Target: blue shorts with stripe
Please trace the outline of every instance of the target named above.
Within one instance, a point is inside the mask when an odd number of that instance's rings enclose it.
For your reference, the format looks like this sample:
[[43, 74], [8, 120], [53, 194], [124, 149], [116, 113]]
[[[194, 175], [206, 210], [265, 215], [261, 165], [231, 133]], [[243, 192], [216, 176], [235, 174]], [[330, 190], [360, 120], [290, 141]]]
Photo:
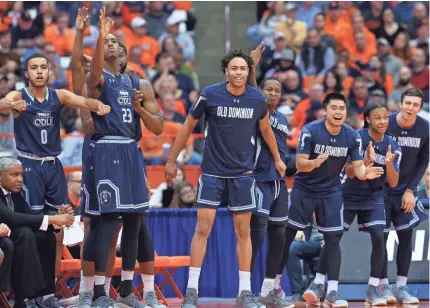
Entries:
[[256, 209], [255, 190], [255, 180], [252, 175], [235, 178], [226, 178], [205, 174], [201, 174], [199, 178], [197, 193], [197, 199], [195, 207], [200, 208], [206, 208], [217, 209], [221, 204], [223, 202], [227, 203], [229, 210], [236, 213], [252, 212]]
[[[344, 199], [344, 224], [345, 230], [349, 230], [350, 225], [352, 224], [357, 215], [357, 223], [359, 231], [368, 231], [371, 229], [379, 228], [384, 229], [386, 224], [384, 200], [383, 196], [376, 199], [367, 201], [356, 202]], [[360, 206], [362, 209], [359, 210]]]
[[85, 211], [89, 209], [90, 198], [88, 189], [91, 186], [89, 181], [91, 172], [91, 152], [95, 145], [96, 144], [86, 137], [84, 140], [82, 151], [82, 179], [80, 195], [81, 221], [84, 216], [88, 215]]
[[41, 213], [45, 206], [45, 205], [51, 210], [57, 210], [64, 204], [69, 204], [67, 185], [63, 167], [59, 159], [55, 157], [41, 157], [31, 154], [20, 152], [18, 158], [22, 163], [24, 171], [24, 180], [23, 191], [25, 199], [35, 213]]
[[88, 208], [85, 213], [96, 215], [115, 212], [118, 213], [144, 213], [148, 211], [149, 207], [148, 196], [144, 166], [141, 152], [134, 139], [116, 136], [106, 136], [94, 143], [94, 147], [91, 151], [90, 160], [90, 164], [87, 181], [89, 187], [87, 188], [89, 196]]
[[254, 213], [255, 215], [264, 217], [268, 218], [271, 223], [280, 224], [286, 224], [288, 217], [288, 190], [286, 186], [284, 181], [276, 180], [277, 181], [261, 182], [256, 182], [256, 198], [257, 208]]
[[411, 212], [407, 213], [401, 208], [402, 204], [402, 194], [390, 194], [385, 191], [384, 199], [385, 205], [386, 221], [385, 232], [389, 232], [392, 223], [397, 232], [407, 231], [412, 229], [419, 225], [423, 221], [429, 218], [417, 196], [415, 198], [416, 206]]
[[344, 229], [342, 191], [332, 193], [324, 196], [314, 196], [310, 193], [300, 188], [293, 187], [289, 198], [288, 219], [288, 227], [299, 230], [303, 230], [310, 227], [313, 217], [313, 213], [315, 212], [317, 227], [318, 231], [322, 233], [339, 234], [343, 233]]

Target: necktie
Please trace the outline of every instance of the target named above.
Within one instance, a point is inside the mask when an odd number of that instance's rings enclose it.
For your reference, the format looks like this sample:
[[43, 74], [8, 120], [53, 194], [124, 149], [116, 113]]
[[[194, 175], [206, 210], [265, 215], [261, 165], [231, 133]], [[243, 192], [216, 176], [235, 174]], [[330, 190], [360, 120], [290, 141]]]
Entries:
[[9, 192], [6, 196], [7, 205], [10, 210], [13, 211], [14, 211], [14, 206], [13, 201], [11, 197], [11, 195]]

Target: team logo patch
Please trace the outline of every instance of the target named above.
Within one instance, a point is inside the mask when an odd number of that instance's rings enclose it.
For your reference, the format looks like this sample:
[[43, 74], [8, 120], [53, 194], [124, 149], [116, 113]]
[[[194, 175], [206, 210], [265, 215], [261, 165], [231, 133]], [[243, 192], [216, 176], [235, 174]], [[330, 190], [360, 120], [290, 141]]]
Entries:
[[106, 207], [110, 206], [112, 198], [111, 197], [111, 193], [105, 190], [101, 192], [99, 196], [99, 201], [102, 206]]
[[117, 101], [119, 105], [132, 105], [131, 98], [128, 91], [120, 90], [118, 92], [118, 96]]
[[50, 112], [37, 112], [36, 117], [33, 122], [33, 124], [37, 127], [42, 127], [53, 126], [53, 117]]

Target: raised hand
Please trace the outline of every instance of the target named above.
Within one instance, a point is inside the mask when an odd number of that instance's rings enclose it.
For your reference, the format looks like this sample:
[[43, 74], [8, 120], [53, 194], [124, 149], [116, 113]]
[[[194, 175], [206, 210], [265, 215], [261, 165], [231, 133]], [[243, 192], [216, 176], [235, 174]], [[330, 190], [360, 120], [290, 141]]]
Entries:
[[366, 173], [366, 178], [370, 180], [378, 178], [384, 174], [384, 171], [382, 167], [373, 167], [373, 163], [370, 163], [366, 168], [366, 170], [365, 175]]
[[389, 145], [388, 148], [385, 159], [386, 163], [386, 164], [393, 163], [394, 160], [397, 155], [397, 153], [392, 153], [391, 150], [391, 145]]
[[104, 6], [103, 9], [100, 10], [100, 33], [104, 36], [111, 32], [110, 31], [113, 26], [114, 23], [111, 18], [107, 17], [106, 16], [106, 9]]
[[85, 7], [81, 7], [83, 8], [79, 8], [78, 13], [75, 24], [76, 29], [79, 31], [84, 31], [88, 24], [89, 17], [88, 13], [88, 9]]
[[375, 152], [373, 146], [372, 141], [370, 141], [367, 148], [366, 153], [367, 151], [367, 159], [371, 162], [373, 162], [375, 157]]
[[253, 60], [255, 66], [258, 64], [265, 49], [264, 45], [264, 41], [260, 43], [255, 49], [251, 51], [250, 55]]
[[314, 158], [315, 164], [315, 168], [319, 168], [328, 158], [328, 154], [320, 154], [315, 160]]

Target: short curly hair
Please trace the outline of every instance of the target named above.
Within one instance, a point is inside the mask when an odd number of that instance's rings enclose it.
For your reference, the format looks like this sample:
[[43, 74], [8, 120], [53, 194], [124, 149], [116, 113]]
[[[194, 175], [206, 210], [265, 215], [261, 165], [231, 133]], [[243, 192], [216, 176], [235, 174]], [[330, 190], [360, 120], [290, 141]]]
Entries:
[[233, 58], [241, 58], [245, 60], [247, 64], [249, 69], [252, 67], [253, 63], [253, 61], [251, 57], [245, 53], [240, 49], [237, 49], [230, 51], [228, 54], [221, 59], [221, 70], [224, 74], [228, 66], [228, 65]]

